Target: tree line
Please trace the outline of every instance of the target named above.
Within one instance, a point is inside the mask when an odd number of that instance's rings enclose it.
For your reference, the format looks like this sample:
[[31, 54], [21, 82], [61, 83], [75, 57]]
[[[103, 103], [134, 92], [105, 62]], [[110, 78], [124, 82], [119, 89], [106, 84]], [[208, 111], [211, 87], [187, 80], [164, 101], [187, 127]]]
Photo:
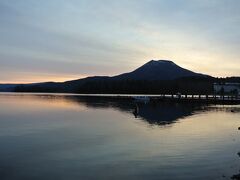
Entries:
[[73, 82], [59, 83], [46, 83], [34, 85], [20, 85], [15, 88], [15, 92], [42, 92], [65, 93], [69, 93], [104, 94], [174, 94], [178, 93], [185, 94], [214, 94], [213, 83], [217, 80], [214, 78], [210, 78], [188, 77], [186, 78], [182, 78], [174, 80], [157, 80], [153, 81], [143, 80], [113, 80], [109, 79], [95, 80], [80, 82], [82, 81], [71, 83]]

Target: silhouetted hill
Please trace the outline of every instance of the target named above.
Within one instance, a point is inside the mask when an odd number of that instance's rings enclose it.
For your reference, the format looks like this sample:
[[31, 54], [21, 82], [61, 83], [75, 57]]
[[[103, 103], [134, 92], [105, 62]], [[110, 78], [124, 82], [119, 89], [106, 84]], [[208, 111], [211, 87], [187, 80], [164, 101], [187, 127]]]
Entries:
[[129, 73], [125, 73], [117, 76], [111, 77], [118, 80], [128, 80], [126, 79], [133, 80], [172, 80], [184, 77], [205, 77], [208, 75], [199, 74], [183, 68], [175, 64], [174, 62], [166, 60], [152, 60], [147, 63], [133, 71]]
[[180, 92], [191, 93], [188, 91], [195, 92], [210, 93], [212, 89], [213, 78], [209, 76], [193, 72], [183, 68], [170, 61], [162, 60], [152, 60], [142, 66], [131, 72], [122, 74], [115, 76], [110, 77], [106, 76], [99, 76], [89, 77], [81, 79], [63, 82], [64, 83], [56, 83], [52, 82], [31, 84], [23, 85], [19, 85], [15, 87], [15, 92], [50, 92], [73, 93], [103, 93], [142, 94], [142, 93], [147, 94], [172, 93]]
[[15, 89], [15, 87], [21, 85], [19, 84], [0, 84], [0, 92], [13, 92]]
[[[209, 94], [213, 93], [213, 83], [217, 81], [221, 81], [224, 79], [219, 79], [206, 75], [198, 73], [193, 72], [189, 70], [183, 68], [177, 65], [171, 61], [163, 60], [152, 60], [142, 66], [131, 72], [122, 74], [115, 76], [110, 77], [106, 76], [97, 76], [91, 77], [59, 83], [51, 82], [44, 83], [28, 84], [18, 85], [14, 87], [14, 92], [48, 92], [71, 93], [76, 93], [109, 94], [155, 94], [168, 94], [180, 92], [190, 94]], [[234, 81], [239, 80], [238, 76], [233, 78], [228, 78], [228, 80]]]

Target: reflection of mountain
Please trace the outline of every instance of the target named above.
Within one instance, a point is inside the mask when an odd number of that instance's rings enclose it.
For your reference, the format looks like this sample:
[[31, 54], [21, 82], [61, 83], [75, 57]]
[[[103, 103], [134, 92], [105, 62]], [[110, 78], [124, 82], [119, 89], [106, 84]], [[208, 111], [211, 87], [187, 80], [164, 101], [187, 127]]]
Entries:
[[[187, 104], [165, 103], [151, 104], [153, 103], [145, 104], [139, 103], [141, 104], [137, 104], [138, 110], [139, 110], [137, 116], [139, 118], [149, 123], [150, 124], [163, 125], [170, 124], [175, 122], [181, 118], [192, 115], [197, 111], [201, 111], [204, 109], [203, 106], [199, 105]], [[67, 97], [67, 99], [71, 99], [71, 100], [82, 104], [88, 107], [99, 108], [112, 108], [129, 113], [132, 113], [134, 117], [133, 111], [136, 106], [136, 105], [134, 101], [115, 99], [111, 99], [90, 97], [86, 98], [82, 97]]]
[[[151, 102], [147, 104], [141, 103], [137, 103], [132, 100], [126, 99], [105, 97], [87, 96], [89, 97], [77, 96], [70, 96], [50, 94], [9, 94], [6, 98], [16, 98], [15, 95], [19, 98], [25, 98], [29, 97], [32, 101], [34, 98], [36, 102], [40, 103], [46, 102], [48, 107], [51, 104], [55, 104], [60, 105], [66, 108], [72, 104], [76, 109], [79, 106], [84, 109], [88, 108], [99, 109], [112, 109], [126, 113], [130, 114], [134, 117], [135, 116], [139, 119], [143, 120], [151, 125], [165, 125], [174, 123], [180, 119], [189, 116], [206, 111], [223, 111], [231, 113], [240, 113], [240, 106], [214, 106], [212, 105], [208, 106], [195, 103], [179, 103], [161, 102], [157, 103], [155, 102]], [[135, 112], [137, 108], [137, 114]]]
[[170, 103], [172, 104], [166, 103], [162, 103], [154, 106], [148, 105], [140, 105], [139, 108], [139, 117], [140, 117], [145, 120], [149, 123], [151, 124], [164, 125], [173, 123], [177, 121], [178, 119], [186, 117], [194, 114], [194, 111], [202, 109], [199, 106], [197, 107], [190, 106], [185, 104], [186, 105], [180, 104], [182, 105], [178, 104]]

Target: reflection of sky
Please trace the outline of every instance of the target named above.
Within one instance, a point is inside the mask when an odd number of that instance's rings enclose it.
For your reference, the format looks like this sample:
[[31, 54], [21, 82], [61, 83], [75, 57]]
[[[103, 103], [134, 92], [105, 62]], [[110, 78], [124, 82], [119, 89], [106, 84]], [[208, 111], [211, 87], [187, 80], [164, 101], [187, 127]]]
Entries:
[[239, 55], [240, 23], [240, 1], [236, 0], [229, 1], [225, 0], [196, 0], [192, 1], [174, 0], [167, 1], [159, 0], [148, 0], [116, 1], [108, 0], [102, 1], [94, 0], [90, 1], [84, 0], [63, 0], [35, 1], [1, 0], [0, 5], [0, 82], [28, 82], [50, 80], [62, 81], [66, 79], [77, 78], [92, 75], [112, 75], [132, 70], [151, 59], [169, 59], [186, 68], [215, 76], [224, 76], [239, 75], [240, 69]]
[[[227, 178], [239, 170], [239, 158], [237, 154], [240, 147], [240, 135], [237, 129], [239, 122], [239, 113], [232, 113], [223, 107], [212, 107], [208, 110], [190, 115], [169, 126], [153, 126], [142, 120], [134, 117], [129, 109], [129, 102], [124, 106], [115, 102], [102, 103], [95, 99], [87, 101], [71, 97], [48, 95], [11, 95], [0, 95], [0, 143], [4, 144], [4, 148], [0, 148], [0, 159], [1, 171], [7, 179], [16, 179], [20, 176], [24, 179], [32, 179], [32, 177], [39, 177], [39, 179], [96, 179], [132, 179], [155, 179], [160, 177], [164, 179], [185, 179], [221, 179], [223, 173]], [[153, 106], [151, 113], [159, 110]]]

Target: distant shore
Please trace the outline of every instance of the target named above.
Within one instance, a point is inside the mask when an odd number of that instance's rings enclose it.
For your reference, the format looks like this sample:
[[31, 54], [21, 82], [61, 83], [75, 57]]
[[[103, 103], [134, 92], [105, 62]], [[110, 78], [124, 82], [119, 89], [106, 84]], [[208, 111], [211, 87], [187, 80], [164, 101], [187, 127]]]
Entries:
[[7, 95], [37, 95], [42, 96], [40, 95], [61, 96], [76, 96], [81, 97], [102, 98], [123, 99], [124, 99], [140, 101], [147, 102], [155, 102], [153, 103], [166, 101], [175, 102], [181, 102], [188, 103], [186, 102], [193, 103], [201, 103], [222, 104], [240, 104], [240, 99], [239, 97], [231, 96], [209, 95], [192, 95], [172, 94], [173, 95], [167, 94], [162, 94], [158, 95], [152, 94], [85, 94], [65, 93], [40, 93], [30, 92], [32, 93], [26, 92], [0, 92], [0, 94]]

